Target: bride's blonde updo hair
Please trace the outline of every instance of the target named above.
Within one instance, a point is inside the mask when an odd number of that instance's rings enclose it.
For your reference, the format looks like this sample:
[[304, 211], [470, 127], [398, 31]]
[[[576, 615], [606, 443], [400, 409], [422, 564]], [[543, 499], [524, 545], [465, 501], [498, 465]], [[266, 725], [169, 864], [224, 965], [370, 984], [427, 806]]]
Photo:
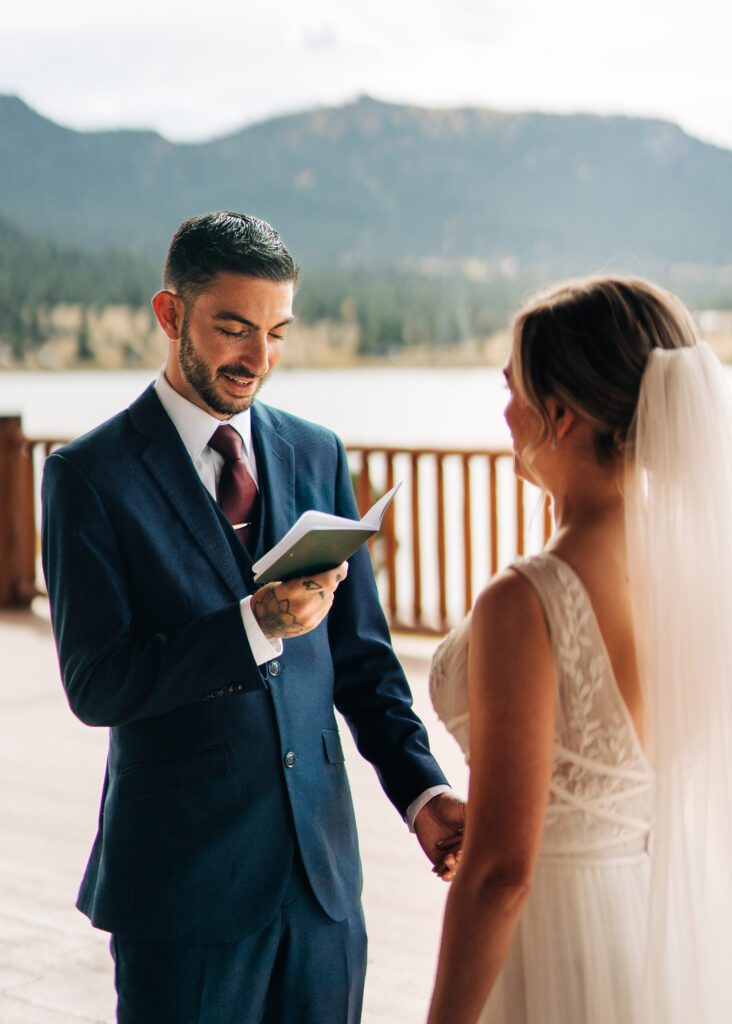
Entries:
[[535, 297], [517, 314], [513, 322], [512, 379], [519, 395], [539, 414], [543, 427], [537, 446], [553, 434], [553, 426], [545, 405], [549, 396], [572, 409], [595, 428], [595, 452], [599, 461], [610, 461], [623, 452], [634, 418], [644, 369], [653, 348], [673, 349], [695, 345], [699, 341], [696, 327], [687, 308], [675, 295], [645, 280], [618, 276], [569, 280]]

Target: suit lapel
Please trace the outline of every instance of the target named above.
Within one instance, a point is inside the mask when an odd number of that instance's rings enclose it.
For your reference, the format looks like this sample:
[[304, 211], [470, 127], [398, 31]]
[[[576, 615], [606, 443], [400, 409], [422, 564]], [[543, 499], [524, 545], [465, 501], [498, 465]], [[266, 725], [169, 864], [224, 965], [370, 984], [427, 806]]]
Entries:
[[252, 433], [259, 480], [262, 514], [262, 528], [258, 533], [254, 556], [255, 560], [276, 543], [295, 522], [295, 462], [293, 446], [277, 432], [280, 421], [275, 411], [255, 403], [252, 407]]
[[237, 599], [242, 596], [243, 586], [242, 575], [213, 504], [174, 425], [160, 403], [151, 385], [129, 408], [130, 419], [137, 430], [149, 438], [149, 444], [140, 452], [142, 460], [216, 571]]

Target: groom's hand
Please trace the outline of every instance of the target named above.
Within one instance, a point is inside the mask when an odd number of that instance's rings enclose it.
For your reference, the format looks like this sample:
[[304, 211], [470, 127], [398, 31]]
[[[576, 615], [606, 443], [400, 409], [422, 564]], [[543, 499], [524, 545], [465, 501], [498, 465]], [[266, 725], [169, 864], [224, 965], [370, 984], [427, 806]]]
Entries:
[[252, 611], [264, 635], [270, 639], [281, 639], [303, 635], [316, 628], [328, 613], [333, 602], [333, 596], [338, 586], [346, 577], [349, 563], [345, 562], [335, 569], [312, 576], [268, 584], [254, 593], [251, 604]]
[[448, 793], [441, 793], [434, 797], [420, 809], [414, 821], [414, 830], [422, 848], [434, 866], [435, 873], [445, 881], [450, 881], [454, 875], [454, 869], [462, 845], [466, 803]]

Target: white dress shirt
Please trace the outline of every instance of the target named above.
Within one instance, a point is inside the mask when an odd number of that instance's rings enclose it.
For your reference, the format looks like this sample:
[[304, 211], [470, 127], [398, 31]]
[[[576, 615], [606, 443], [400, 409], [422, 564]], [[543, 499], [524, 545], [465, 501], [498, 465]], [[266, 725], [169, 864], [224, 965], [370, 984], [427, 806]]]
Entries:
[[[178, 431], [202, 482], [213, 498], [217, 501], [217, 485], [224, 462], [223, 456], [209, 447], [208, 443], [221, 421], [182, 396], [172, 387], [161, 368], [154, 385], [158, 398]], [[281, 639], [269, 640], [262, 631], [251, 608], [251, 595], [240, 601], [243, 625], [256, 664], [260, 665], [283, 654], [283, 643]], [[254, 481], [258, 485], [257, 467], [252, 443], [250, 410], [246, 410], [225, 421], [237, 430], [243, 440], [242, 457]], [[423, 792], [407, 808], [405, 819], [411, 831], [417, 814], [432, 797], [451, 790], [448, 785], [438, 785]]]
[[[208, 447], [208, 442], [222, 421], [186, 399], [172, 387], [161, 369], [155, 382], [156, 394], [178, 431], [202, 482], [213, 498], [217, 500], [217, 485], [225, 459], [221, 454]], [[261, 665], [282, 654], [283, 646], [281, 639], [269, 640], [262, 631], [251, 608], [251, 595], [240, 602], [243, 625], [256, 664]], [[242, 458], [256, 484], [258, 479], [251, 435], [251, 417], [249, 409], [232, 417], [227, 423], [236, 429], [243, 441]]]

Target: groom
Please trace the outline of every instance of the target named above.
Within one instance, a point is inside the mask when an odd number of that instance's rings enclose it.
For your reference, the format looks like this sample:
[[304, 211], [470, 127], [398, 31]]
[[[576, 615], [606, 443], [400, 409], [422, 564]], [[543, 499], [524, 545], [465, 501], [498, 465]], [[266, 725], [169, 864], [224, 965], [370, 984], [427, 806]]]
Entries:
[[43, 483], [43, 557], [63, 681], [71, 708], [84, 723], [109, 727], [109, 752], [98, 830], [76, 905], [97, 927], [111, 932], [120, 1022], [124, 1024], [353, 1024], [360, 1019], [366, 952], [356, 828], [334, 707], [344, 715], [362, 755], [373, 763], [386, 794], [413, 829], [431, 861], [440, 862], [439, 840], [449, 840], [462, 824], [463, 805], [449, 794], [389, 640], [366, 549], [332, 572], [257, 589], [251, 563], [275, 543], [307, 508], [357, 517], [343, 445], [330, 431], [254, 401], [280, 356], [291, 317], [297, 268], [277, 233], [260, 219], [233, 213], [215, 213], [186, 220], [172, 240], [154, 310], [169, 343], [168, 362], [155, 381], [129, 408], [48, 458]]

